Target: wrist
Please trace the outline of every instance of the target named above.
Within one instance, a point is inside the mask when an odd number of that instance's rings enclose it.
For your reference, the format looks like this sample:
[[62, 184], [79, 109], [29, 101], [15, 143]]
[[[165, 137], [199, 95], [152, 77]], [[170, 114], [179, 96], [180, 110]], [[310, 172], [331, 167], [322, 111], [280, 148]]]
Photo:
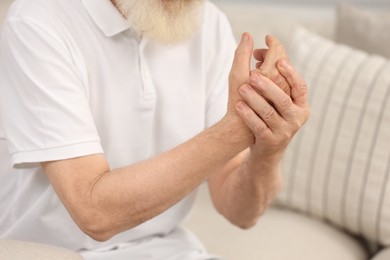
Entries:
[[253, 152], [250, 148], [248, 154], [247, 159], [247, 168], [251, 170], [249, 171], [262, 172], [280, 172], [282, 158], [282, 154], [264, 154], [260, 155], [257, 153]]
[[245, 163], [242, 166], [242, 173], [245, 178], [249, 178], [253, 183], [261, 183], [263, 188], [266, 187], [268, 191], [272, 198], [281, 190], [282, 186], [281, 158], [277, 156], [271, 157], [261, 157], [254, 155], [248, 148], [248, 151]]
[[241, 118], [233, 113], [227, 113], [216, 125], [221, 136], [221, 140], [225, 143], [234, 147], [238, 147], [239, 152], [240, 152], [248, 148], [254, 141], [254, 136], [251, 130], [249, 129]]

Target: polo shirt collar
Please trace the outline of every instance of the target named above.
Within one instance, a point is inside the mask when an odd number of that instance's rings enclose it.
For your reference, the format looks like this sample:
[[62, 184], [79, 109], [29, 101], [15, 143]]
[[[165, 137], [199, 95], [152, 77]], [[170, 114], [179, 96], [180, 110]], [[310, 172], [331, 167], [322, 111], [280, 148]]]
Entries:
[[112, 0], [81, 0], [90, 15], [96, 24], [103, 32], [106, 36], [111, 37], [120, 33], [130, 28], [130, 26], [126, 20], [121, 14], [111, 1]]

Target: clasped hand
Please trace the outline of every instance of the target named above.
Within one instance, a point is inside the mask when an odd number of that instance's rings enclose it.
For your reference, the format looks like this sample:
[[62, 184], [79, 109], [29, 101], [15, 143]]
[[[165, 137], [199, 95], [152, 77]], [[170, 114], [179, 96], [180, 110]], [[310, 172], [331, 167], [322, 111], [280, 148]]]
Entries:
[[[307, 120], [310, 114], [307, 93], [307, 87], [305, 81], [302, 77], [291, 64], [282, 45], [274, 38], [267, 36], [266, 41], [269, 49], [260, 49], [253, 51], [253, 40], [250, 34], [244, 33], [235, 54], [234, 62], [229, 77], [229, 104], [228, 114], [241, 118], [242, 122], [238, 127], [242, 128], [246, 128], [246, 131], [239, 131], [251, 137], [246, 139], [250, 148], [251, 154], [259, 158], [270, 160], [280, 160], [287, 146], [294, 135]], [[252, 53], [258, 62], [255, 70], [251, 70], [250, 64]]]

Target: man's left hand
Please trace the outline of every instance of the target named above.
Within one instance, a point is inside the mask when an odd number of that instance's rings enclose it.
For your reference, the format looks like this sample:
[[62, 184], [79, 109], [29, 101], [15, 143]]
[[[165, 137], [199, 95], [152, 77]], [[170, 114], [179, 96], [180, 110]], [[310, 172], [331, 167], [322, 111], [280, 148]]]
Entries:
[[251, 73], [250, 83], [241, 87], [239, 91], [244, 101], [238, 102], [236, 108], [239, 115], [251, 130], [255, 137], [255, 142], [250, 146], [251, 155], [259, 159], [273, 161], [280, 161], [285, 150], [294, 135], [307, 120], [310, 114], [307, 93], [307, 87], [305, 81], [297, 71], [285, 60], [282, 60], [277, 63], [277, 67], [281, 74], [289, 84], [291, 91], [291, 97], [270, 79], [262, 75], [260, 71], [256, 70]]

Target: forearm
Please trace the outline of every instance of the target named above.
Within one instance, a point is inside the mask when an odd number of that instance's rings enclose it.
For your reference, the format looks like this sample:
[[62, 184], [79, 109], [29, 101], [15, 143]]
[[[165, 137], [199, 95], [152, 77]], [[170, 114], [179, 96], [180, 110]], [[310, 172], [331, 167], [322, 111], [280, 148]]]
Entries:
[[232, 160], [224, 170], [214, 176], [210, 181], [210, 188], [214, 204], [218, 211], [234, 224], [242, 228], [250, 228], [256, 223], [259, 217], [263, 214], [274, 198], [281, 187], [281, 182], [280, 159], [261, 160], [256, 158], [253, 158], [248, 149]]
[[[86, 233], [99, 240], [105, 240], [118, 233], [134, 227], [160, 214], [181, 200], [201, 183], [207, 179], [233, 157], [247, 146], [249, 141], [245, 141], [245, 133], [236, 139], [231, 137], [238, 136], [234, 123], [223, 121], [210, 128], [183, 144], [154, 158], [118, 169], [109, 170], [108, 164], [104, 164], [104, 159], [100, 158], [99, 161], [79, 162], [68, 163], [74, 169], [66, 169], [63, 165], [53, 166], [59, 169], [65, 169], [64, 174], [51, 168], [50, 163], [45, 166], [45, 170], [54, 186], [64, 188], [57, 188], [57, 192], [77, 223]], [[57, 180], [67, 180], [59, 175], [71, 174], [77, 170], [82, 177], [75, 179], [73, 183], [58, 185]], [[82, 169], [83, 165], [94, 165], [94, 168]], [[73, 193], [68, 191], [74, 189]]]
[[136, 226], [160, 214], [181, 200], [196, 187], [215, 173], [237, 154], [253, 143], [253, 134], [236, 112], [235, 107], [240, 98], [237, 89], [248, 80], [250, 72], [250, 58], [252, 54], [253, 40], [249, 34], [244, 34], [236, 51], [232, 69], [229, 75], [229, 95], [227, 112], [225, 117], [215, 125], [182, 145], [156, 157], [139, 163], [118, 169], [110, 170], [108, 163], [102, 155], [94, 155], [59, 161], [42, 163], [43, 168], [60, 199], [80, 228], [92, 237], [98, 240], [105, 240], [118, 233]]

